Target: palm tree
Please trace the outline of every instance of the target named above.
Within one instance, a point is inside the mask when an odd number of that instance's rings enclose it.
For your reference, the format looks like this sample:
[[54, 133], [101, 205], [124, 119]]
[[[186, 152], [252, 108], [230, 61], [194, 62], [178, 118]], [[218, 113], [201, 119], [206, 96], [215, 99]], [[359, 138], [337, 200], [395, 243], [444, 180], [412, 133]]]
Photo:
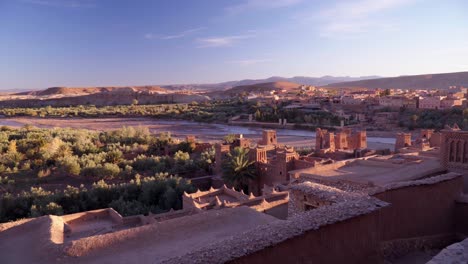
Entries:
[[254, 164], [255, 162], [249, 160], [249, 150], [245, 148], [237, 147], [230, 153], [229, 152], [227, 158], [223, 164], [223, 180], [230, 184], [236, 188], [241, 190], [248, 191], [249, 181], [256, 179], [256, 169]]

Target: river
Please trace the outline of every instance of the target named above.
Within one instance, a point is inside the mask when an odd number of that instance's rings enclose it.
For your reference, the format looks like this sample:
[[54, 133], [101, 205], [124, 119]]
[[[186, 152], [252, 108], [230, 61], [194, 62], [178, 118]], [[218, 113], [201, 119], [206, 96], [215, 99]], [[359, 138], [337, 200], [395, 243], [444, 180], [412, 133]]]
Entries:
[[[158, 120], [150, 118], [53, 118], [0, 118], [0, 126], [22, 127], [27, 124], [42, 128], [67, 127], [78, 129], [87, 129], [103, 131], [117, 129], [123, 126], [145, 126], [149, 128], [152, 133], [170, 132], [174, 137], [183, 138], [187, 135], [194, 135], [202, 141], [207, 141], [211, 142], [219, 140], [228, 134], [241, 134], [248, 138], [259, 139], [261, 136], [263, 128], [234, 125], [206, 123], [178, 120]], [[316, 133], [312, 131], [293, 129], [276, 129], [279, 142], [297, 147], [314, 146]], [[395, 138], [381, 137], [367, 137], [369, 148], [375, 149], [380, 148], [392, 148], [395, 143]]]

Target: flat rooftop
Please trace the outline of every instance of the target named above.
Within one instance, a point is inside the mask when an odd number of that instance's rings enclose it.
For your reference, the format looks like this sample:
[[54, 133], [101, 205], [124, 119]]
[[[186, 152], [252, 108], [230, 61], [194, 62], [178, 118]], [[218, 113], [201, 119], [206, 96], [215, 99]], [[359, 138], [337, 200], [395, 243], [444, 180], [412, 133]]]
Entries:
[[[137, 234], [109, 245], [104, 248], [92, 250], [88, 254], [77, 259], [71, 258], [66, 260], [71, 263], [77, 262], [82, 263], [130, 263], [136, 261], [140, 263], [158, 263], [168, 258], [183, 255], [191, 251], [197, 250], [210, 244], [215, 243], [230, 237], [247, 231], [261, 225], [278, 221], [282, 221], [272, 216], [258, 212], [248, 207], [237, 207], [237, 208], [218, 210], [212, 210], [187, 217], [183, 217], [166, 221], [148, 226], [135, 228]], [[109, 239], [112, 240], [112, 235], [119, 236], [119, 233], [109, 234]]]
[[433, 157], [421, 156], [414, 154], [408, 154], [402, 155], [392, 155], [375, 157], [345, 161], [340, 161], [332, 164], [301, 170], [290, 172], [294, 177], [303, 179], [336, 180], [344, 180], [352, 182], [382, 186], [392, 183], [415, 180], [423, 178], [429, 175], [443, 171], [438, 158]]

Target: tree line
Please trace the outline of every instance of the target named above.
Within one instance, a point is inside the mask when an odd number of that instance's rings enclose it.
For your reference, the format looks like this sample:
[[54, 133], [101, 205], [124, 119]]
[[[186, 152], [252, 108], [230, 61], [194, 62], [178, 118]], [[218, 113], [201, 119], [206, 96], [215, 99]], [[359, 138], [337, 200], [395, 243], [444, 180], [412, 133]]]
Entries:
[[161, 213], [173, 209], [177, 210], [182, 208], [182, 194], [185, 192], [193, 192], [195, 189], [188, 180], [178, 177], [169, 176], [168, 174], [159, 174], [153, 177], [148, 177], [142, 178], [139, 176], [127, 183], [115, 184], [109, 184], [102, 180], [95, 183], [88, 189], [83, 186], [77, 187], [68, 186], [63, 190], [47, 191], [40, 187], [33, 187], [28, 191], [23, 191], [15, 195], [8, 193], [1, 196], [0, 201], [0, 222], [12, 221], [24, 218], [32, 217], [36, 217], [49, 214], [59, 215], [68, 214], [97, 209], [111, 207], [124, 216], [153, 213]]

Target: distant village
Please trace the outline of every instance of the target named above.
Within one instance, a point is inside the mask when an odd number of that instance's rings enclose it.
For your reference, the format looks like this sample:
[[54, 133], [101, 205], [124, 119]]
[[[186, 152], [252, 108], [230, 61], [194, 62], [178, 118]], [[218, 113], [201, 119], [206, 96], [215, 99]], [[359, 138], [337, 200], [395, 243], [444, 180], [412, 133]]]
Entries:
[[[459, 86], [450, 86], [446, 89], [435, 90], [431, 89], [370, 89], [347, 88], [337, 89], [302, 85], [296, 90], [286, 89], [257, 92], [246, 92], [244, 98], [247, 100], [272, 106], [284, 103], [288, 104], [282, 108], [286, 110], [295, 110], [304, 113], [312, 113], [320, 111], [326, 111], [331, 113], [343, 120], [341, 126], [348, 125], [358, 125], [369, 128], [390, 130], [395, 129], [398, 125], [399, 114], [402, 109], [411, 111], [438, 110], [448, 110], [454, 108], [466, 109], [468, 106], [468, 88]], [[293, 123], [293, 120], [280, 120], [279, 124]], [[255, 117], [248, 118], [252, 121]]]

